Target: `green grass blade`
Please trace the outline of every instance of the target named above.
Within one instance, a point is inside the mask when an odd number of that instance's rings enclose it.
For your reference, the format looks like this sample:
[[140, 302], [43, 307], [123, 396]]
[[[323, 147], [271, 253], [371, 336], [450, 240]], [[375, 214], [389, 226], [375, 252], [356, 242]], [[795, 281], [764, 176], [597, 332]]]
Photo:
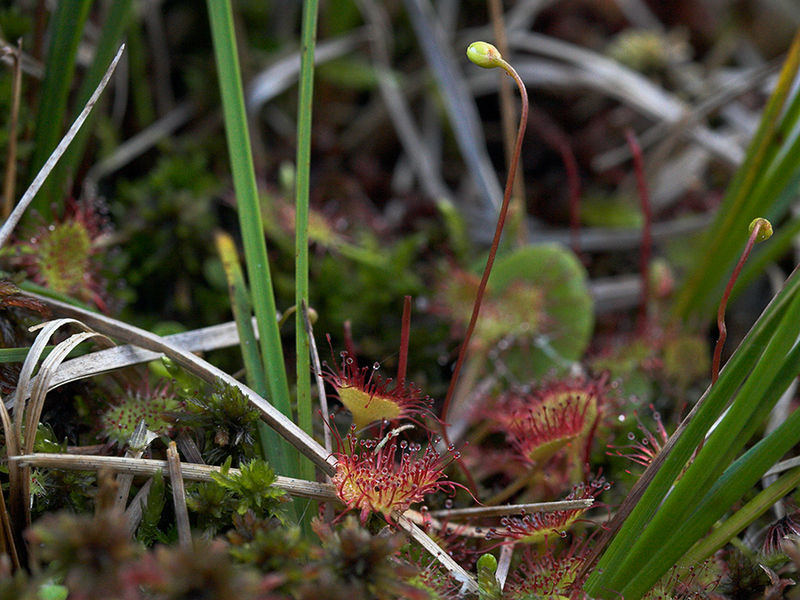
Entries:
[[[629, 577], [632, 570], [641, 568], [643, 563], [661, 548], [676, 524], [683, 522], [696, 505], [699, 495], [710, 487], [724, 469], [729, 456], [739, 450], [747, 442], [741, 432], [755, 416], [757, 411], [762, 411], [765, 419], [769, 408], [764, 406], [766, 393], [781, 370], [800, 329], [800, 294], [795, 294], [792, 304], [772, 337], [750, 376], [744, 384], [725, 417], [716, 428], [684, 475], [676, 484], [646, 527], [639, 532], [623, 559], [614, 564], [610, 571], [605, 574], [604, 589], [620, 590]], [[775, 401], [782, 390], [769, 400]]]
[[[49, 26], [50, 43], [48, 50], [45, 75], [42, 83], [35, 130], [34, 148], [29, 170], [29, 180], [33, 179], [53, 151], [62, 135], [65, 121], [68, 95], [73, 78], [77, 49], [92, 0], [74, 0], [57, 4]], [[49, 199], [40, 195], [33, 201], [32, 206], [47, 218], [50, 214]]]
[[[80, 108], [86, 103], [103, 76], [106, 68], [120, 45], [132, 13], [132, 0], [116, 0], [108, 5], [108, 14], [100, 30], [100, 35], [96, 45], [93, 60], [81, 83], [74, 105]], [[92, 132], [91, 121], [94, 117], [93, 114], [78, 134], [52, 174], [41, 193], [52, 200], [54, 198], [53, 191], [57, 194], [62, 188], [68, 174], [73, 173], [82, 157], [89, 137]]]
[[[252, 308], [250, 297], [239, 262], [237, 250], [232, 237], [223, 232], [218, 232], [215, 239], [218, 252], [222, 262], [228, 284], [232, 310], [238, 334], [245, 369], [247, 384], [262, 397], [268, 396], [268, 386], [251, 320]], [[284, 452], [284, 446], [279, 443], [280, 436], [264, 423], [259, 422], [259, 435], [263, 457], [276, 469], [285, 471], [288, 467], [288, 458]]]
[[[316, 37], [318, 4], [316, 0], [305, 0], [303, 7], [301, 50], [301, 63], [298, 108], [296, 171], [295, 276], [295, 312], [298, 426], [311, 435], [313, 431], [310, 380], [310, 345], [301, 307], [309, 305], [308, 258], [308, 229], [310, 164], [314, 70], [314, 58]], [[307, 479], [314, 479], [313, 464], [304, 460], [301, 465], [301, 476]]]
[[751, 524], [782, 498], [787, 495], [800, 484], [800, 466], [784, 474], [777, 480], [758, 494], [744, 506], [726, 520], [709, 535], [697, 543], [681, 557], [678, 564], [688, 567], [704, 560], [726, 544], [731, 539]]
[[[800, 289], [800, 273], [796, 270], [787, 281], [782, 291], [776, 296], [744, 339], [723, 370], [717, 383], [705, 393], [694, 410], [686, 428], [674, 437], [648, 470], [652, 480], [638, 499], [620, 528], [596, 565], [585, 584], [586, 589], [592, 596], [601, 596], [604, 592], [613, 594], [613, 587], [608, 585], [612, 577], [621, 575], [617, 567], [626, 557], [648, 523], [688, 459], [727, 403], [759, 360], [762, 350], [776, 331]], [[624, 503], [620, 510], [624, 514], [626, 508]]]
[[129, 65], [129, 75], [130, 81], [141, 82], [141, 85], [132, 85], [130, 90], [131, 96], [131, 106], [134, 122], [139, 128], [143, 128], [156, 120], [155, 101], [150, 87], [151, 83], [148, 73], [147, 54], [142, 33], [142, 23], [135, 19], [130, 22], [126, 35], [128, 49]]
[[740, 498], [755, 485], [767, 470], [800, 440], [800, 411], [795, 410], [789, 418], [771, 434], [752, 448], [731, 466], [700, 501], [692, 504], [693, 512], [688, 518], [674, 522], [658, 547], [632, 571], [628, 571], [625, 586], [620, 588], [619, 593], [627, 599], [635, 600], [641, 597], [692, 545], [698, 539]]
[[[30, 350], [30, 347], [21, 347], [17, 348], [4, 348], [0, 349], [0, 363], [7, 363], [24, 362]], [[55, 346], [51, 345], [46, 347], [41, 356], [44, 358], [50, 353]]]
[[[292, 418], [288, 381], [276, 315], [276, 308], [256, 185], [236, 47], [231, 5], [229, 0], [208, 0], [207, 4], [218, 73], [227, 139], [248, 277], [259, 332], [261, 352], [270, 392], [271, 403], [287, 417]], [[290, 469], [285, 474], [298, 477], [299, 459], [295, 449], [287, 449]]]
[[[786, 155], [784, 148], [786, 141], [782, 127], [792, 127], [795, 116], [793, 110], [800, 91], [792, 87], [800, 66], [800, 33], [795, 38], [789, 51], [775, 89], [766, 107], [758, 130], [751, 143], [744, 163], [737, 173], [726, 194], [716, 220], [710, 230], [703, 247], [677, 298], [674, 311], [678, 317], [685, 319], [695, 314], [707, 314], [716, 304], [722, 284], [733, 263], [737, 258], [745, 237], [746, 226], [754, 217], [769, 213], [770, 205], [777, 199], [773, 196], [754, 195], [752, 191], [758, 187], [766, 193], [764, 186], [772, 189], [777, 183], [771, 184], [770, 179], [781, 174], [781, 170], [769, 169], [775, 157]], [[790, 166], [795, 173], [800, 163], [795, 159]], [[788, 99], [790, 109], [782, 115]]]

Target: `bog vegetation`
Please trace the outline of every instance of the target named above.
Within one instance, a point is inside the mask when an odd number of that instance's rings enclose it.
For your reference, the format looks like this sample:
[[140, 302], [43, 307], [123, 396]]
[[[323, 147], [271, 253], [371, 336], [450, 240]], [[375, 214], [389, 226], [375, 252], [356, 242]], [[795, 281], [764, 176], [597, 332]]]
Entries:
[[800, 564], [798, 373], [800, 365], [800, 278], [796, 271], [800, 164], [800, 11], [791, 3], [627, 2], [458, 2], [346, 0], [290, 2], [76, 1], [6, 3], [0, 9], [0, 141], [5, 149], [0, 232], [0, 599], [310, 599], [769, 598], [794, 597]]

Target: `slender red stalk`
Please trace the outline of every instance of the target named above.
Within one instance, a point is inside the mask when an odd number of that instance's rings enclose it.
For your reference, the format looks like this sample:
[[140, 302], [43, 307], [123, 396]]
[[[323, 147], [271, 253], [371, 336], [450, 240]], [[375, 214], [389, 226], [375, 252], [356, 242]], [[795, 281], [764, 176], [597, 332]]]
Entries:
[[568, 138], [562, 129], [553, 121], [540, 114], [534, 113], [531, 117], [531, 125], [539, 131], [545, 142], [558, 152], [560, 156], [565, 169], [567, 180], [569, 206], [570, 240], [571, 247], [576, 255], [580, 255], [580, 205], [581, 187], [578, 164]]
[[581, 190], [577, 162], [571, 148], [567, 145], [562, 151], [562, 159], [565, 165], [569, 194], [569, 206], [571, 238], [572, 248], [577, 257], [580, 255], [580, 202]]
[[[442, 408], [441, 419], [443, 438], [448, 447], [452, 446], [448, 435], [446, 418], [466, 355], [470, 339], [476, 326], [481, 304], [499, 245], [507, 215], [515, 177], [521, 153], [521, 149], [528, 118], [528, 98], [525, 86], [518, 74], [500, 55], [494, 47], [481, 41], [470, 45], [466, 53], [471, 61], [485, 68], [501, 67], [517, 84], [521, 97], [521, 110], [519, 127], [505, 187], [503, 201], [501, 206], [495, 231], [484, 271], [477, 291], [472, 313], [458, 356]], [[457, 463], [465, 475], [470, 491], [476, 494], [477, 486], [471, 473], [458, 458]]]
[[357, 356], [355, 349], [355, 345], [353, 340], [352, 331], [351, 320], [346, 320], [343, 325], [344, 331], [344, 342], [345, 348], [348, 354], [353, 357]]
[[642, 287], [637, 328], [638, 333], [643, 336], [646, 332], [648, 323], [648, 309], [650, 290], [650, 284], [649, 267], [652, 250], [652, 238], [651, 233], [652, 213], [649, 198], [649, 193], [645, 178], [643, 157], [641, 148], [631, 128], [626, 128], [625, 135], [633, 157], [634, 168], [644, 220], [640, 253], [640, 271], [642, 283]]
[[505, 223], [515, 175], [521, 153], [521, 149], [528, 118], [528, 97], [524, 84], [515, 70], [500, 58], [502, 68], [515, 80], [520, 92], [522, 101], [520, 121], [513, 155], [508, 174], [502, 203], [494, 235], [486, 265], [477, 292], [470, 321], [461, 346], [444, 402], [442, 409], [441, 417], [445, 439], [448, 443], [446, 418], [466, 355], [470, 340], [476, 325], [482, 301], [490, 274], [492, 269]]
[[398, 363], [397, 382], [397, 386], [402, 386], [406, 377], [409, 343], [411, 315], [411, 296], [405, 295], [404, 300], [403, 311], [401, 325], [401, 337]]
[[734, 285], [755, 243], [771, 236], [772, 232], [771, 226], [767, 220], [758, 218], [751, 223], [751, 232], [743, 252], [727, 284], [718, 309], [717, 320], [719, 335], [715, 348], [713, 357], [711, 379], [712, 385], [718, 380], [720, 368], [721, 354], [727, 336], [727, 331], [725, 321], [725, 314], [727, 303]]

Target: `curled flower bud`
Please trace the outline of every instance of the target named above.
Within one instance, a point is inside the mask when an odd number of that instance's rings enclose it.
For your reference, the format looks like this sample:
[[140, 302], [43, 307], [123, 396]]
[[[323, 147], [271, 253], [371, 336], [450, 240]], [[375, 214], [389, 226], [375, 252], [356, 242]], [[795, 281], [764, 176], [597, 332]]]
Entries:
[[495, 46], [486, 42], [479, 41], [471, 43], [467, 49], [467, 56], [472, 63], [484, 68], [492, 68], [502, 66], [504, 62], [500, 53]]
[[760, 225], [760, 229], [755, 240], [757, 242], [762, 242], [772, 237], [773, 231], [771, 223], [766, 219], [760, 217], [753, 220], [750, 224], [748, 228], [749, 233], [752, 233], [756, 227]]

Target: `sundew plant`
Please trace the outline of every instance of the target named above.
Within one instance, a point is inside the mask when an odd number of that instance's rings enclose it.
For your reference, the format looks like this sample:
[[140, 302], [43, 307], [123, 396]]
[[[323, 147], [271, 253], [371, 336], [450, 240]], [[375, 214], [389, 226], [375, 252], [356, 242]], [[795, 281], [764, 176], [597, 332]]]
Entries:
[[[800, 569], [797, 378], [800, 368], [800, 288], [795, 262], [800, 170], [800, 36], [785, 24], [800, 22], [793, 6], [771, 8], [745, 26], [737, 13], [714, 15], [712, 2], [675, 2], [675, 14], [647, 3], [511, 3], [351, 2], [150, 2], [18, 2], [0, 10], [5, 160], [0, 251], [2, 469], [0, 473], [0, 598], [507, 599], [792, 598]], [[761, 25], [776, 33], [768, 44], [757, 35]]]

